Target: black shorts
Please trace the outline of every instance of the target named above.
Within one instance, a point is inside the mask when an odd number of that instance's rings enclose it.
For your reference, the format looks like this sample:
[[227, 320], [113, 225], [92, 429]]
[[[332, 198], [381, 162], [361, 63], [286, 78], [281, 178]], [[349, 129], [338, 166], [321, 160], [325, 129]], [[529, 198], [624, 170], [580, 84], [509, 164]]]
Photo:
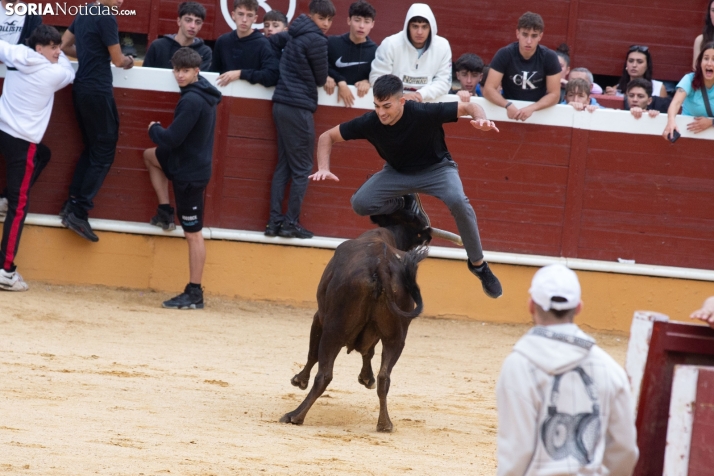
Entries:
[[157, 147], [155, 151], [156, 156], [159, 164], [167, 179], [172, 180], [172, 175], [169, 171], [169, 164], [170, 150], [161, 148], [162, 147]]
[[172, 181], [176, 205], [176, 212], [180, 223], [184, 231], [192, 233], [201, 231], [203, 226], [204, 200], [204, 194], [209, 181], [191, 182]]

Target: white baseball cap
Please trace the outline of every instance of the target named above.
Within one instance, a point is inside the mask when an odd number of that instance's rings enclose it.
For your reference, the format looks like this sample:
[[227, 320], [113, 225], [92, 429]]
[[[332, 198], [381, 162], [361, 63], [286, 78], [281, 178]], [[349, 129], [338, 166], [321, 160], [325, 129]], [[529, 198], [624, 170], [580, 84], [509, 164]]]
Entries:
[[[581, 300], [581, 290], [578, 278], [575, 272], [561, 264], [553, 264], [542, 268], [535, 273], [529, 292], [533, 301], [546, 311], [552, 310], [567, 310], [576, 308]], [[555, 296], [566, 300], [564, 301], [552, 301]]]

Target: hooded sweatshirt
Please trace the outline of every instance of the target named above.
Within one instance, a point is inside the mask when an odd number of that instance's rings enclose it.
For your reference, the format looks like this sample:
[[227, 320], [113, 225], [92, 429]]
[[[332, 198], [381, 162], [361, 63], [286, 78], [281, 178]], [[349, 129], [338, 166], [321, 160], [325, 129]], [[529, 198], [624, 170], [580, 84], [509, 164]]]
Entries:
[[516, 343], [512, 352], [504, 362], [497, 386], [498, 428], [498, 476], [610, 475], [615, 476], [631, 476], [638, 458], [633, 403], [626, 374], [620, 366], [574, 323], [534, 327]]
[[[148, 67], [174, 69], [170, 60], [175, 52], [183, 46], [175, 40], [176, 34], [170, 34], [157, 39], [152, 42], [146, 54], [143, 62], [143, 66]], [[210, 67], [212, 58], [212, 53], [211, 48], [204, 43], [202, 39], [198, 38], [194, 38], [193, 42], [189, 47], [201, 55], [202, 61], [200, 67], [200, 71], [208, 71]]]
[[55, 92], [63, 88], [72, 82], [75, 76], [74, 70], [64, 53], [60, 53], [58, 63], [52, 63], [42, 55], [24, 45], [12, 45], [0, 39], [0, 59], [8, 68], [0, 101], [0, 129], [10, 135], [36, 144], [40, 143], [48, 126], [53, 105]]
[[377, 46], [368, 36], [365, 42], [358, 44], [352, 43], [349, 32], [342, 35], [328, 37], [328, 48], [329, 76], [333, 78], [337, 84], [343, 80], [349, 85], [353, 85], [360, 81], [369, 79], [371, 68], [371, 64], [374, 59]]
[[271, 87], [277, 85], [279, 70], [279, 63], [268, 39], [262, 34], [255, 30], [249, 35], [243, 38], [238, 37], [236, 30], [219, 36], [214, 47], [211, 71], [222, 74], [228, 71], [241, 70], [240, 78], [253, 84], [257, 83], [267, 87]]
[[328, 75], [327, 38], [309, 16], [302, 14], [291, 23], [288, 31], [272, 35], [269, 39], [276, 52], [282, 50], [279, 79], [273, 97], [273, 101], [279, 103], [315, 112], [317, 108], [317, 88], [324, 85]]
[[154, 124], [149, 130], [149, 135], [152, 141], [160, 148], [168, 151], [169, 170], [166, 171], [171, 180], [186, 182], [198, 182], [210, 180], [215, 125], [216, 119], [216, 108], [221, 100], [221, 93], [204, 78], [200, 75], [198, 81], [181, 88], [181, 97], [178, 101], [172, 123], [167, 129], [158, 124]]
[[[371, 67], [370, 80], [371, 85], [381, 76], [388, 74], [393, 74], [400, 78], [404, 84], [405, 91], [418, 91], [425, 101], [433, 100], [449, 92], [452, 83], [451, 52], [450, 46], [447, 40], [437, 35], [437, 24], [434, 16], [429, 6], [421, 3], [415, 3], [409, 9], [404, 24], [403, 31], [384, 39], [376, 51], [376, 55]], [[421, 56], [408, 37], [408, 27], [410, 19], [417, 16], [425, 18], [430, 22], [430, 33]]]

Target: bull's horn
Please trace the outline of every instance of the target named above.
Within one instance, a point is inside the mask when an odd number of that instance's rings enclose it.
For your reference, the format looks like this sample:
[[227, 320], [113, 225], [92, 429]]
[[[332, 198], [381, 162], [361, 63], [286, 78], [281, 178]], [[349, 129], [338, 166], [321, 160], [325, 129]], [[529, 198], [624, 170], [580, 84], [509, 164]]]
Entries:
[[431, 227], [431, 233], [432, 237], [444, 239], [463, 247], [463, 242], [460, 236], [456, 234], [443, 230]]

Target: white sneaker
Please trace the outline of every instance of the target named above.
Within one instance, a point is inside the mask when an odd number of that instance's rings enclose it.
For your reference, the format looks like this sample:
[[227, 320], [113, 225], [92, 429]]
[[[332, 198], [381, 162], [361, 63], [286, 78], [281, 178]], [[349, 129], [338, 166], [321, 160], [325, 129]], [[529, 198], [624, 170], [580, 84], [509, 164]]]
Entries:
[[0, 268], [0, 290], [11, 291], [27, 291], [29, 287], [22, 277], [17, 271], [13, 272], [8, 272]]
[[8, 202], [7, 198], [4, 197], [0, 197], [0, 216], [4, 216], [7, 214], [8, 208]]

